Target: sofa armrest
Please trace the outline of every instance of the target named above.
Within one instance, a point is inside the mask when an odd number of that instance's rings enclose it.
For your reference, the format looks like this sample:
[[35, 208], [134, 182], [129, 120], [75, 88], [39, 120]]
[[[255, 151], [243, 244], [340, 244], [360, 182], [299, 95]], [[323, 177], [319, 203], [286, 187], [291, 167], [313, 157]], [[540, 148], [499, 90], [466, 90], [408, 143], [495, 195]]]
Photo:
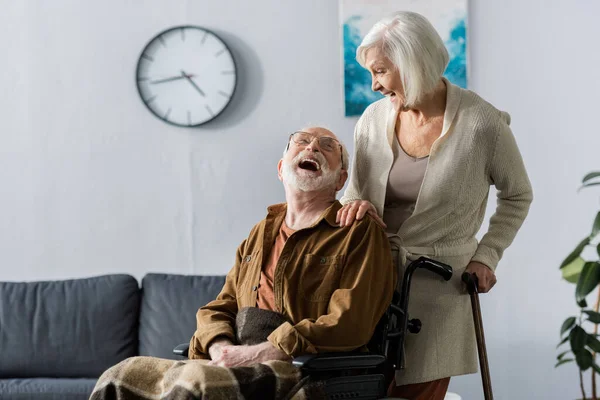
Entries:
[[385, 357], [382, 355], [370, 353], [344, 352], [339, 352], [335, 353], [325, 353], [310, 355], [304, 355], [294, 358], [293, 365], [307, 372], [319, 372], [352, 369], [368, 369], [378, 367], [386, 361]]
[[188, 357], [189, 343], [184, 343], [177, 346], [173, 349], [173, 353], [180, 356], [184, 357]]

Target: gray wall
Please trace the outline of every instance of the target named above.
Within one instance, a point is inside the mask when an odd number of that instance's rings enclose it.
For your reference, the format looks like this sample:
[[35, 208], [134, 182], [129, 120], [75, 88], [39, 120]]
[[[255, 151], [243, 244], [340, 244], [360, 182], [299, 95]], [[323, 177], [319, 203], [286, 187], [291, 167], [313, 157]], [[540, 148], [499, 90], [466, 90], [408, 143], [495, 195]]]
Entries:
[[[59, 279], [125, 271], [139, 277], [150, 271], [221, 275], [229, 270], [237, 245], [264, 214], [266, 205], [284, 200], [275, 167], [289, 132], [306, 124], [326, 124], [351, 146], [354, 118], [343, 118], [340, 37], [337, 0], [172, 1], [0, 1], [0, 44], [2, 65], [0, 83], [0, 280]], [[469, 17], [471, 88], [513, 116], [512, 126], [528, 167], [536, 198], [529, 217], [513, 246], [507, 251], [498, 271], [499, 283], [491, 295], [482, 298], [496, 399], [570, 399], [578, 395], [577, 373], [573, 367], [553, 368], [559, 325], [573, 311], [573, 287], [561, 281], [557, 266], [578, 240], [588, 232], [598, 205], [598, 191], [576, 193], [578, 181], [587, 171], [599, 168], [600, 131], [597, 122], [600, 89], [598, 48], [600, 4], [589, 0], [561, 1], [471, 0]], [[152, 36], [168, 27], [183, 24], [203, 25], [219, 33], [231, 46], [238, 61], [241, 81], [234, 102], [218, 120], [200, 129], [173, 128], [156, 119], [143, 107], [134, 86], [134, 68], [141, 49]], [[453, 379], [451, 388], [467, 399], [482, 399], [478, 375]]]

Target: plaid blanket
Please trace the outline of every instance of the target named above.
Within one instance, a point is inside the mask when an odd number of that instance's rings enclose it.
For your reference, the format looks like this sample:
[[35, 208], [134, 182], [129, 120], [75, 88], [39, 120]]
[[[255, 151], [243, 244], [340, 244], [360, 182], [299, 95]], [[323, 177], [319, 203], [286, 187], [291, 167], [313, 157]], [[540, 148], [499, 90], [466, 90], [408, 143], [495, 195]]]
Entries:
[[307, 391], [298, 369], [288, 362], [274, 361], [247, 367], [226, 368], [206, 365], [206, 360], [190, 360], [178, 361], [147, 357], [132, 357], [105, 371], [98, 381], [89, 400], [150, 400], [180, 400], [203, 399], [217, 400], [222, 399], [274, 399], [298, 400], [313, 398], [308, 392], [314, 392], [315, 388]]
[[[105, 371], [99, 379], [89, 400], [181, 400], [202, 399], [217, 400], [221, 399], [300, 400], [322, 399], [326, 397], [322, 382], [309, 383], [307, 379], [301, 379], [301, 372], [290, 363], [281, 361], [272, 361], [247, 367], [239, 367], [229, 368], [206, 365], [208, 360], [187, 360], [177, 361], [148, 357], [131, 357]], [[259, 309], [255, 307], [247, 307], [239, 311], [236, 320], [236, 341], [240, 344], [251, 345], [266, 341], [269, 334], [286, 320], [282, 315], [272, 311]]]

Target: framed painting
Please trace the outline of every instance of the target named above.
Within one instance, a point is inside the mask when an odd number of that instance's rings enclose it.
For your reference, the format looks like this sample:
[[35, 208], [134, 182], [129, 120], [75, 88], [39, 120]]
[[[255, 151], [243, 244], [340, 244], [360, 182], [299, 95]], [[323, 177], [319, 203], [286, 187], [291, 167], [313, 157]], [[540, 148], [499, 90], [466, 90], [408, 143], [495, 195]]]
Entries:
[[448, 80], [457, 85], [466, 88], [468, 75], [467, 60], [467, 0], [340, 0], [340, 18], [343, 35], [344, 87], [345, 116], [359, 116], [369, 104], [383, 97], [371, 90], [371, 78], [369, 72], [361, 67], [356, 60], [356, 51], [366, 33], [379, 19], [398, 11], [412, 11], [422, 14], [431, 22], [440, 35], [448, 50], [450, 58], [449, 63], [444, 75]]

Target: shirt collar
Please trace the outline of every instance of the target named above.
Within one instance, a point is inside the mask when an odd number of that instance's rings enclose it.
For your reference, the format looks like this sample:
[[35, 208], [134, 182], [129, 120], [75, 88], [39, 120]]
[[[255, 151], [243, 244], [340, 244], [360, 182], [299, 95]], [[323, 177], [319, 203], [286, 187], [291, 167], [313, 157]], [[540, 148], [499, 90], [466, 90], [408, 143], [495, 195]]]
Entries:
[[[336, 220], [338, 210], [342, 208], [341, 203], [336, 199], [333, 204], [326, 209], [317, 220], [310, 228], [317, 226], [323, 220], [331, 226], [334, 227], [340, 227]], [[268, 214], [268, 218], [279, 219], [283, 220], [287, 211], [287, 203], [280, 203], [278, 204], [272, 205], [267, 208]]]

